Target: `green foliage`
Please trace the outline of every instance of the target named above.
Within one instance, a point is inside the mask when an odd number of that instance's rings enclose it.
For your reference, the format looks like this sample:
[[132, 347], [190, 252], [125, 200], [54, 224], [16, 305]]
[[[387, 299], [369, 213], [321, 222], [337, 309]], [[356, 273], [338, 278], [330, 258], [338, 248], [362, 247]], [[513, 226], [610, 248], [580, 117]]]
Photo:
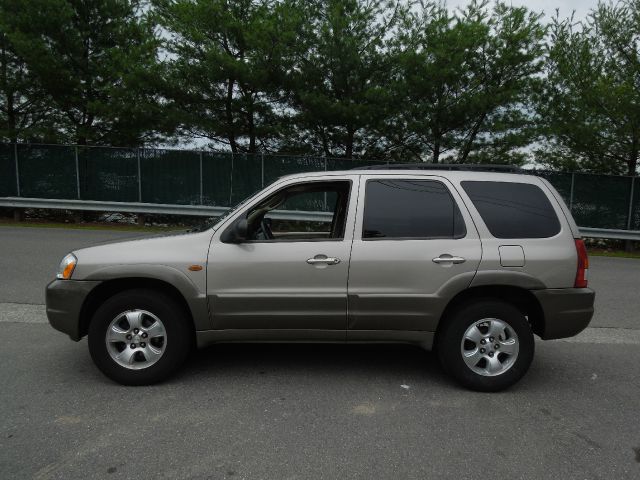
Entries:
[[50, 99], [34, 80], [31, 76], [23, 60], [17, 55], [4, 32], [0, 29], [0, 141], [46, 141], [57, 137], [54, 118], [55, 114], [50, 105]]
[[0, 0], [0, 29], [9, 41], [12, 49], [25, 65], [33, 87], [46, 93], [52, 107], [59, 113], [59, 130], [65, 133], [65, 140], [82, 144], [91, 143], [134, 145], [148, 137], [157, 124], [156, 100], [148, 89], [153, 82], [157, 53], [157, 44], [151, 23], [147, 22], [138, 0]]
[[343, 156], [347, 157], [376, 155], [380, 150], [381, 138], [377, 133], [385, 120], [393, 111], [392, 81], [389, 76], [392, 61], [387, 48], [388, 38], [406, 9], [396, 2], [374, 0], [366, 2], [355, 0], [330, 0], [309, 2], [306, 8], [306, 19], [302, 49], [296, 60], [288, 86], [290, 105], [295, 112], [293, 122], [298, 128], [296, 134], [285, 147], [290, 150], [305, 150], [329, 156]]
[[627, 0], [614, 5], [601, 3], [585, 22], [574, 23], [572, 19], [555, 19], [547, 53], [546, 79], [538, 102], [539, 120], [548, 143], [537, 151], [538, 161], [555, 168], [636, 175], [640, 142], [640, 0]]
[[354, 158], [362, 157], [412, 161], [496, 163], [523, 164], [534, 160], [549, 167], [615, 173], [636, 173], [640, 138], [640, 0], [600, 4], [583, 23], [555, 18], [547, 29], [538, 14], [502, 1], [474, 0], [453, 12], [438, 0], [0, 0], [0, 140], [108, 144], [126, 146], [208, 139], [210, 148], [224, 147], [236, 153], [280, 152]]
[[291, 67], [292, 58], [298, 44], [302, 20], [300, 6], [294, 1], [273, 2], [248, 0], [230, 2], [226, 0], [155, 0], [156, 20], [169, 33], [165, 45], [168, 55], [163, 92], [168, 100], [168, 109], [172, 114], [179, 133], [207, 138], [218, 144], [227, 144], [233, 152], [251, 152], [273, 149], [286, 131], [286, 115], [282, 110], [283, 83]]
[[540, 58], [545, 31], [539, 22], [539, 16], [529, 13], [524, 7], [512, 8], [497, 2], [490, 12], [487, 8], [487, 2], [472, 2], [464, 9], [452, 15], [441, 3], [426, 4], [420, 12], [407, 15], [396, 45], [399, 70], [397, 92], [401, 94], [396, 103], [401, 106], [397, 126], [387, 128], [399, 132], [394, 141], [417, 158], [438, 162], [443, 156], [447, 161], [458, 162], [476, 161], [501, 163], [505, 162], [520, 163], [523, 157], [516, 150], [531, 142], [529, 96], [534, 76], [542, 69]]

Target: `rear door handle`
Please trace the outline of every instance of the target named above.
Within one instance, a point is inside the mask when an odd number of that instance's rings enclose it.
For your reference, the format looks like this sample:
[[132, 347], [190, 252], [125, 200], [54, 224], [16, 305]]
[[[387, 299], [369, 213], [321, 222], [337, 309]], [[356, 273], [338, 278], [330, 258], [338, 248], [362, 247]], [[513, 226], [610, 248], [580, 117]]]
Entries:
[[310, 258], [306, 260], [307, 263], [311, 265], [319, 264], [334, 265], [338, 264], [341, 260], [338, 258], [334, 257], [316, 256], [317, 257]]
[[463, 263], [467, 260], [465, 258], [457, 256], [453, 256], [449, 254], [441, 254], [441, 255], [437, 257], [432, 259], [433, 262], [437, 264], [444, 264], [448, 263], [457, 264]]

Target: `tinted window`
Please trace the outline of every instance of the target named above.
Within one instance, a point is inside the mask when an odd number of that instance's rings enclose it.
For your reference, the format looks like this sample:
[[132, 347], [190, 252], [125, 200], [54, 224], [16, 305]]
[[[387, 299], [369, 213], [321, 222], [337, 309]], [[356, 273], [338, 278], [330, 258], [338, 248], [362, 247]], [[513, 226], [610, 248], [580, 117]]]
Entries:
[[451, 195], [443, 183], [437, 181], [423, 180], [371, 180], [367, 182], [363, 226], [363, 238], [406, 238], [459, 238], [464, 236], [466, 232], [461, 214]]
[[493, 236], [499, 238], [544, 238], [556, 235], [560, 230], [560, 224], [553, 208], [543, 191], [537, 186], [523, 183], [476, 181], [465, 181], [461, 183]]

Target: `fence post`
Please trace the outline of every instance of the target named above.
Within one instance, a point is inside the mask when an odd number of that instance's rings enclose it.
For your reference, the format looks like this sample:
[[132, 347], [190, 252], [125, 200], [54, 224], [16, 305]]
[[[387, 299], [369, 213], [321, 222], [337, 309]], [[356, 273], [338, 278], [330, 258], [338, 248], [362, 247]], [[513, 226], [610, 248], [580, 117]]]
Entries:
[[203, 205], [203, 152], [204, 151], [200, 150], [199, 161], [199, 165], [200, 185], [200, 205]]
[[[327, 203], [327, 193], [325, 190], [324, 194], [323, 211], [327, 211], [328, 206]], [[324, 161], [324, 171], [327, 172], [327, 159], [325, 156]]]
[[631, 230], [632, 224], [633, 211], [634, 191], [635, 176], [631, 177], [630, 197], [628, 210], [627, 229], [627, 230]]
[[570, 195], [569, 204], [569, 208], [570, 212], [572, 212], [573, 202], [574, 193], [575, 177], [575, 172], [572, 172], [571, 177]]
[[75, 149], [75, 161], [76, 175], [77, 197], [80, 201], [81, 197], [80, 184], [79, 163], [78, 151], [78, 147], [76, 144]]
[[138, 187], [138, 202], [142, 202], [142, 198], [141, 179], [141, 164], [140, 153], [140, 149], [138, 146], [137, 151], [137, 165]]
[[231, 201], [232, 203], [233, 183], [234, 162], [234, 154], [232, 150], [231, 155], [231, 161], [230, 182], [230, 186], [229, 201], [227, 206], [231, 207], [232, 205]]
[[17, 188], [16, 192], [18, 197], [22, 196], [21, 195], [20, 186], [19, 174], [19, 170], [18, 153], [17, 143], [18, 142], [14, 143], [14, 159], [15, 163], [16, 179], [16, 188]]

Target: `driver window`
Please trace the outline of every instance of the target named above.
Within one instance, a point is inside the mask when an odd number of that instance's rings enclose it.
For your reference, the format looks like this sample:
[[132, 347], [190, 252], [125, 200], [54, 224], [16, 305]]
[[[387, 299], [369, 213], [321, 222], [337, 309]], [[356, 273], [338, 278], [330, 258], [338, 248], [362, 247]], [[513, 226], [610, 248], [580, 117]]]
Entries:
[[344, 238], [344, 233], [350, 185], [349, 181], [338, 181], [336, 182], [312, 182], [290, 186], [277, 192], [251, 209], [247, 214], [248, 232], [248, 240], [259, 241], [281, 241], [338, 240]]

